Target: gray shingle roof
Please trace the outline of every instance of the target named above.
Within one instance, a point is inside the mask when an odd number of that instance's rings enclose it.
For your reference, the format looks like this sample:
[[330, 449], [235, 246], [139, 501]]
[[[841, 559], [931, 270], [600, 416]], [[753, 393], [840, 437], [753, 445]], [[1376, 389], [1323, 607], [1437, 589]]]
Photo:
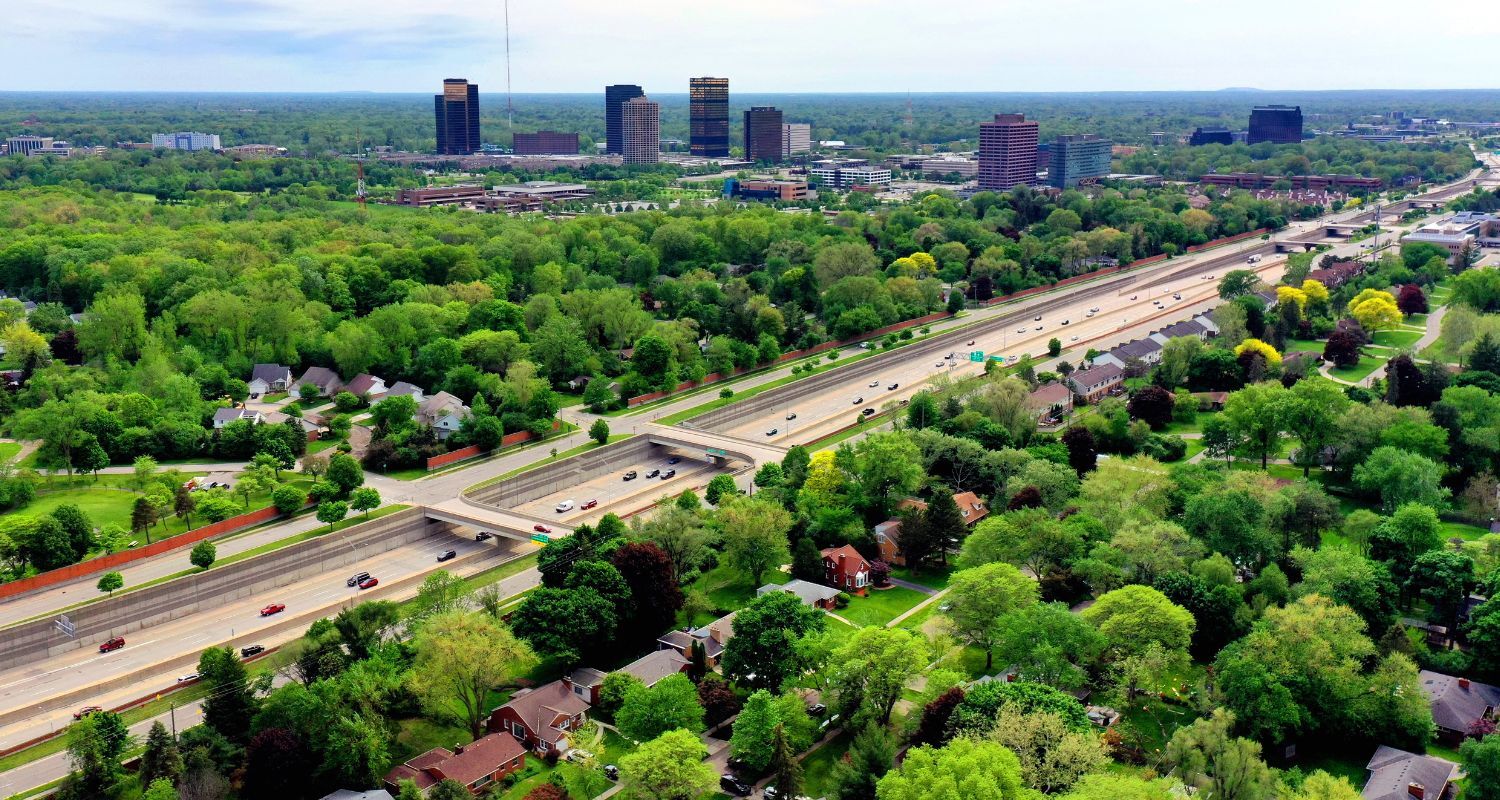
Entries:
[[1132, 358], [1140, 359], [1150, 354], [1162, 349], [1162, 345], [1148, 338], [1135, 340], [1118, 346], [1108, 352], [1122, 361], [1126, 361]]
[[1067, 380], [1070, 386], [1079, 394], [1086, 394], [1090, 387], [1106, 384], [1123, 378], [1123, 371], [1118, 365], [1103, 363], [1087, 369], [1077, 371], [1071, 374]]
[[1436, 800], [1441, 797], [1443, 790], [1453, 779], [1458, 769], [1457, 764], [1438, 758], [1415, 754], [1382, 745], [1376, 751], [1367, 765], [1370, 775], [1362, 791], [1362, 797], [1366, 800], [1411, 800], [1409, 788], [1414, 783], [1422, 786], [1425, 790], [1425, 797]]
[[1479, 682], [1467, 681], [1467, 687], [1460, 684], [1463, 679], [1434, 672], [1423, 670], [1419, 674], [1423, 690], [1429, 701], [1434, 722], [1438, 728], [1467, 733], [1471, 724], [1493, 710], [1500, 707], [1500, 688]]

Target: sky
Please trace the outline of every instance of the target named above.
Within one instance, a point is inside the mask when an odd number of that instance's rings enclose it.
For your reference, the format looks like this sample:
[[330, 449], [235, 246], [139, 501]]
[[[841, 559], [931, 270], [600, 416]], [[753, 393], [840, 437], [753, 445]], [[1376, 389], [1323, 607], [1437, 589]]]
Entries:
[[[729, 76], [732, 90], [758, 92], [1115, 91], [1261, 89], [1385, 89], [1496, 88], [1500, 79], [1493, 62], [1490, 0], [1448, 0], [1437, 7], [1396, 0], [952, 0], [937, 4], [888, 0], [510, 0], [511, 73], [514, 92], [597, 92], [607, 83], [638, 83], [651, 92], [684, 93], [690, 75]], [[0, 91], [314, 91], [431, 92], [446, 77], [467, 77], [488, 92], [505, 89], [505, 0], [26, 0], [24, 12], [0, 14], [0, 50], [8, 66]]]

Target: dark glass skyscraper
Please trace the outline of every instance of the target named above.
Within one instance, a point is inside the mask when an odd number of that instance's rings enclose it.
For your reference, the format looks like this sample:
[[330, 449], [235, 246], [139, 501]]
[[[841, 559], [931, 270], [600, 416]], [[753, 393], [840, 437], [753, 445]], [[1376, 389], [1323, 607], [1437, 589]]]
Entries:
[[621, 104], [635, 97], [644, 97], [644, 92], [639, 85], [607, 85], [605, 101], [606, 129], [606, 153], [619, 154], [623, 153], [623, 130], [621, 122]]
[[1298, 143], [1302, 140], [1303, 122], [1300, 106], [1269, 105], [1252, 108], [1246, 142], [1252, 145], [1262, 142], [1283, 143]]
[[690, 79], [690, 151], [693, 156], [720, 158], [729, 156], [729, 83], [727, 78], [702, 77]]
[[750, 108], [744, 112], [744, 135], [745, 157], [749, 162], [778, 162], [782, 160], [783, 112], [777, 108], [765, 106]]
[[481, 150], [478, 85], [469, 83], [466, 79], [444, 79], [443, 92], [435, 96], [436, 152], [443, 155], [469, 155]]

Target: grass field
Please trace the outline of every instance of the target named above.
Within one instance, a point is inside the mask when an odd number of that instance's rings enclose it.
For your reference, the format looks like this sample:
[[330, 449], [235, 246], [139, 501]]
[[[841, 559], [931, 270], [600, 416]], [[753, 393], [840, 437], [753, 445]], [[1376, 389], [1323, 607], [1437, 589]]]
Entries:
[[791, 579], [789, 574], [777, 570], [762, 575], [762, 584], [753, 584], [745, 574], [725, 564], [721, 564], [708, 572], [701, 575], [689, 586], [689, 590], [703, 592], [707, 597], [713, 610], [681, 621], [685, 624], [696, 626], [706, 625], [728, 612], [743, 607], [756, 597], [757, 586], [772, 583], [781, 585]]
[[848, 607], [834, 611], [839, 615], [860, 626], [883, 626], [891, 620], [915, 606], [929, 595], [902, 587], [880, 590], [871, 588], [867, 597], [853, 597]]
[[1411, 347], [1423, 336], [1423, 332], [1403, 330], [1376, 331], [1372, 337], [1375, 344], [1382, 346], [1402, 349]]
[[803, 793], [811, 797], [824, 797], [833, 796], [839, 787], [834, 781], [832, 773], [834, 767], [850, 748], [852, 744], [852, 736], [847, 732], [843, 732], [820, 747], [812, 751], [802, 760], [803, 774]]
[[19, 453], [21, 449], [21, 444], [14, 442], [0, 442], [0, 463], [7, 463], [14, 459]]
[[[140, 495], [128, 486], [132, 476], [118, 475], [100, 475], [97, 479], [87, 476], [44, 476], [39, 480], [37, 498], [19, 512], [29, 515], [43, 516], [66, 504], [77, 505], [95, 526], [116, 525], [129, 530], [132, 506]], [[186, 527], [182, 520], [170, 516], [166, 521], [153, 527], [149, 532], [153, 540], [184, 532]], [[269, 505], [269, 493], [251, 496], [250, 510]], [[193, 477], [197, 474], [184, 473], [184, 477]]]
[[1341, 380], [1352, 383], [1356, 383], [1368, 376], [1387, 360], [1382, 358], [1367, 355], [1361, 357], [1356, 365], [1347, 368], [1343, 367], [1334, 367], [1329, 370], [1330, 375]]

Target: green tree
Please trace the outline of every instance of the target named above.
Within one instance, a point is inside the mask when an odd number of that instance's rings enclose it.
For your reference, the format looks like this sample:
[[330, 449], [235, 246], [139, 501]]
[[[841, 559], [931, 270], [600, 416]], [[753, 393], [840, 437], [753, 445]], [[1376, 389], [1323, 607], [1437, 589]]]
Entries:
[[1463, 795], [1467, 800], [1500, 800], [1500, 737], [1491, 735], [1478, 739], [1469, 739], [1462, 744], [1459, 753], [1466, 776]]
[[877, 783], [877, 797], [881, 800], [947, 800], [952, 797], [967, 800], [1017, 800], [1030, 796], [1021, 781], [1019, 762], [1014, 754], [995, 742], [958, 739], [942, 748], [918, 747], [909, 751], [901, 766], [887, 773]]
[[744, 685], [779, 690], [785, 681], [815, 666], [817, 657], [805, 644], [808, 637], [822, 632], [826, 623], [824, 615], [819, 611], [804, 605], [795, 596], [782, 592], [772, 592], [754, 599], [737, 613], [732, 623], [733, 635], [725, 646], [721, 666], [725, 675]]
[[1068, 726], [1061, 716], [1043, 712], [1024, 713], [1013, 706], [1002, 707], [988, 736], [1015, 754], [1020, 762], [1023, 781], [1031, 788], [1050, 795], [1066, 790], [1084, 775], [1102, 768], [1109, 760], [1101, 739], [1092, 731], [1080, 731]]
[[207, 570], [216, 560], [216, 547], [212, 542], [205, 540], [194, 546], [190, 553], [190, 562], [199, 569]]
[[506, 685], [531, 666], [537, 660], [526, 644], [518, 640], [502, 623], [487, 615], [452, 610], [428, 619], [418, 631], [414, 644], [416, 654], [409, 680], [412, 690], [430, 714], [456, 721], [468, 728], [473, 737], [478, 738], [490, 710], [487, 700], [489, 693]]
[[620, 759], [620, 781], [625, 797], [631, 800], [695, 800], [711, 792], [717, 787], [718, 776], [712, 767], [702, 762], [708, 752], [696, 734], [685, 730], [670, 731], [640, 746], [633, 752]]
[[669, 731], [682, 729], [697, 733], [704, 731], [704, 710], [699, 702], [696, 688], [686, 675], [679, 673], [663, 679], [649, 688], [643, 685], [634, 686], [627, 692], [622, 705], [616, 716], [616, 722], [622, 734], [636, 741], [651, 740]]
[[114, 712], [96, 712], [69, 726], [67, 732], [67, 750], [72, 771], [58, 791], [64, 797], [89, 798], [117, 797], [121, 791], [122, 771], [120, 760], [122, 754], [133, 745], [126, 726]]
[[773, 696], [770, 692], [762, 689], [752, 693], [746, 700], [734, 722], [730, 742], [730, 755], [744, 763], [747, 770], [756, 774], [763, 772], [770, 764], [774, 732], [781, 724]]
[[791, 562], [793, 578], [816, 583], [825, 580], [825, 572], [821, 552], [810, 536], [801, 536], [793, 549]]
[[321, 522], [329, 523], [331, 532], [336, 523], [342, 520], [347, 516], [349, 508], [347, 503], [343, 501], [324, 501], [317, 507], [316, 518]]
[[725, 498], [739, 494], [734, 478], [727, 474], [720, 474], [711, 479], [705, 490], [704, 500], [710, 504], [717, 506]]
[[802, 769], [796, 753], [789, 744], [788, 735], [783, 725], [777, 725], [773, 732], [772, 743], [772, 751], [770, 764], [771, 776], [769, 784], [776, 786], [782, 797], [797, 797], [802, 787]]
[[1106, 593], [1091, 606], [1083, 611], [1083, 618], [1095, 626], [1108, 641], [1110, 649], [1118, 658], [1140, 653], [1153, 643], [1169, 651], [1186, 651], [1195, 627], [1195, 621], [1188, 611], [1174, 604], [1159, 591], [1147, 586], [1131, 585]]
[[867, 726], [856, 735], [845, 758], [835, 763], [832, 774], [836, 800], [876, 800], [876, 784], [894, 765], [898, 749], [896, 741], [887, 729], [876, 726]]
[[1263, 470], [1267, 468], [1269, 458], [1279, 452], [1285, 429], [1281, 410], [1287, 390], [1277, 383], [1251, 385], [1230, 394], [1223, 413], [1224, 420], [1229, 424], [1246, 455], [1259, 459]]
[[376, 489], [368, 487], [361, 487], [350, 493], [349, 505], [352, 510], [364, 512], [367, 519], [371, 511], [379, 507], [381, 503], [381, 498], [379, 493]]
[[1251, 740], [1232, 737], [1235, 714], [1217, 708], [1210, 717], [1200, 719], [1176, 731], [1167, 746], [1166, 760], [1186, 784], [1195, 787], [1211, 800], [1264, 800], [1271, 797], [1276, 787], [1272, 772], [1260, 758], [1261, 745]]
[[248, 740], [251, 722], [257, 707], [255, 688], [242, 662], [231, 647], [209, 648], [201, 653], [197, 670], [201, 681], [209, 690], [202, 709], [204, 723], [233, 743], [242, 744]]
[[1083, 686], [1087, 678], [1085, 671], [1105, 649], [1105, 639], [1094, 627], [1060, 603], [1038, 603], [1003, 615], [998, 620], [994, 651], [1001, 661], [1016, 670], [1019, 679], [1067, 689], [1075, 689]]
[[178, 800], [179, 796], [177, 791], [170, 779], [160, 778], [145, 784], [146, 788], [142, 796], [144, 800]]
[[516, 634], [527, 641], [540, 655], [553, 657], [566, 664], [576, 664], [586, 656], [608, 646], [613, 639], [618, 620], [615, 605], [592, 589], [571, 590], [540, 588], [528, 595], [512, 617], [512, 627]]
[[588, 433], [589, 437], [601, 446], [608, 442], [610, 435], [610, 428], [607, 421], [603, 419], [596, 419], [590, 427]]
[[832, 700], [844, 719], [853, 721], [856, 727], [872, 721], [882, 726], [889, 724], [893, 709], [907, 683], [924, 669], [932, 657], [924, 637], [899, 628], [867, 627], [857, 631], [832, 653], [824, 670], [829, 677]]
[[1383, 446], [1375, 449], [1366, 460], [1354, 468], [1353, 479], [1356, 486], [1381, 498], [1382, 508], [1386, 513], [1391, 513], [1404, 504], [1413, 503], [1424, 505], [1435, 509], [1444, 507], [1449, 493], [1441, 484], [1444, 468], [1432, 460], [1416, 453], [1406, 452], [1390, 446]]
[[163, 724], [159, 721], [154, 722], [147, 736], [137, 775], [143, 784], [149, 786], [158, 779], [163, 779], [169, 783], [174, 783], [181, 777], [183, 770], [182, 757], [176, 741]]
[[106, 593], [112, 596], [113, 591], [120, 589], [124, 586], [124, 582], [123, 577], [120, 572], [114, 571], [110, 571], [101, 576], [97, 583], [97, 587], [98, 591]]
[[273, 490], [271, 498], [273, 507], [280, 513], [284, 515], [291, 515], [301, 509], [307, 503], [307, 493], [298, 487], [288, 484], [284, 484]]
[[1298, 382], [1282, 397], [1277, 412], [1286, 431], [1299, 440], [1301, 447], [1293, 453], [1294, 462], [1303, 467], [1305, 479], [1309, 474], [1312, 467], [1321, 463], [1324, 448], [1335, 439], [1339, 431], [1338, 423], [1350, 403], [1340, 386], [1327, 379], [1319, 377], [1308, 377]]
[[984, 650], [986, 656], [985, 671], [993, 667], [993, 652], [1000, 635], [1002, 616], [1035, 604], [1038, 596], [1037, 584], [1008, 563], [992, 563], [959, 571], [953, 575], [949, 583], [947, 620], [952, 632], [959, 640]]
[[787, 536], [793, 521], [791, 514], [779, 505], [759, 497], [734, 496], [717, 509], [716, 516], [723, 535], [726, 562], [750, 577], [752, 585], [760, 585], [765, 571], [788, 561], [790, 557]]

